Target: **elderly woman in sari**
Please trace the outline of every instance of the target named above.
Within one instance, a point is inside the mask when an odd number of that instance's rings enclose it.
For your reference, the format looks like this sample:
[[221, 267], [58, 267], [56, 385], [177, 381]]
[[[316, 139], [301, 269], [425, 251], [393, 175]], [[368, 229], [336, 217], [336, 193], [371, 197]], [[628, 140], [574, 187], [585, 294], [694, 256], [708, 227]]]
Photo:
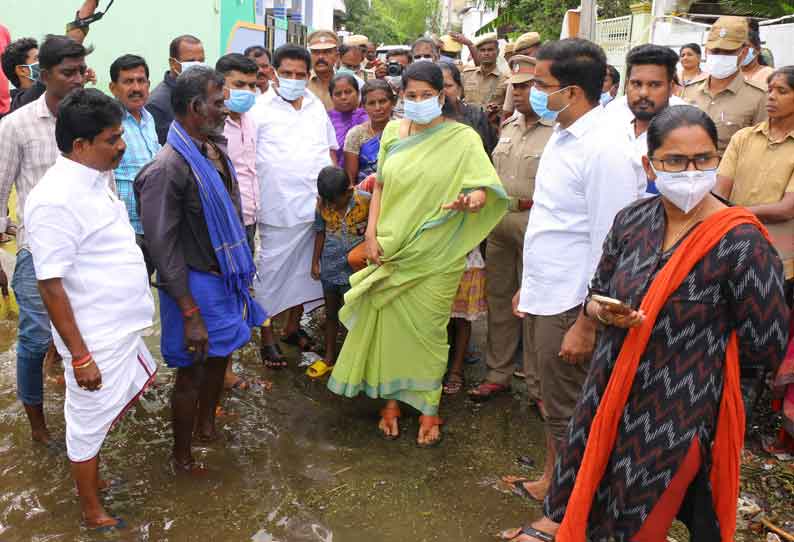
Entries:
[[519, 542], [600, 541], [663, 542], [676, 516], [688, 526], [691, 539], [700, 542], [734, 540], [741, 449], [744, 441], [744, 408], [739, 385], [739, 363], [762, 363], [774, 369], [780, 362], [787, 337], [787, 316], [782, 265], [763, 225], [745, 208], [728, 206], [709, 192], [715, 185], [719, 159], [716, 128], [711, 118], [691, 105], [672, 106], [655, 117], [648, 130], [648, 155], [642, 159], [649, 179], [655, 181], [661, 195], [639, 201], [620, 211], [609, 234], [583, 311], [604, 325], [585, 385], [557, 460], [551, 487], [545, 502], [545, 517], [528, 527], [504, 532], [503, 538]]
[[430, 63], [411, 64], [403, 76], [405, 119], [388, 123], [382, 135], [377, 178], [371, 203], [366, 243], [369, 266], [351, 277], [351, 288], [339, 317], [350, 330], [328, 385], [333, 392], [350, 397], [364, 392], [371, 397], [387, 399], [378, 428], [387, 439], [399, 436], [400, 401], [421, 411], [417, 445], [432, 446], [441, 442], [439, 406], [448, 356], [447, 329], [452, 304], [465, 266], [465, 257], [501, 219], [507, 208], [507, 197], [478, 135], [469, 127], [442, 117], [444, 79], [440, 67]]
[[383, 80], [376, 79], [366, 83], [361, 90], [362, 102], [369, 120], [351, 128], [348, 132], [343, 146], [344, 150], [344, 169], [353, 184], [359, 184], [370, 175], [376, 173], [381, 137], [386, 126], [391, 119], [394, 106], [397, 98], [390, 84]]

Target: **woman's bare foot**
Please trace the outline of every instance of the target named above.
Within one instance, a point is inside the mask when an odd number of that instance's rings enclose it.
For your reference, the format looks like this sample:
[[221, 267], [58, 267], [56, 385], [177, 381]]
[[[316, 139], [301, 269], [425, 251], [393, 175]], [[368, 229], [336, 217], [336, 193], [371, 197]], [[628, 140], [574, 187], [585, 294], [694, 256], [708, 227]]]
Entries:
[[523, 487], [528, 496], [537, 501], [543, 501], [547, 495], [550, 485], [550, 480], [544, 477], [534, 481], [530, 481], [523, 477], [511, 476], [503, 476], [502, 481], [511, 486], [515, 487], [519, 484]]
[[443, 422], [439, 416], [422, 415], [420, 418], [420, 425], [417, 438], [417, 444], [421, 447], [433, 447], [439, 444], [442, 438], [440, 426]]
[[[501, 540], [508, 540], [512, 542], [547, 542], [547, 540], [522, 533], [523, 528], [519, 527], [514, 529], [508, 529], [500, 534]], [[559, 529], [560, 524], [556, 523], [545, 517], [544, 517], [532, 523], [530, 527], [542, 533], [547, 535], [553, 539]]]

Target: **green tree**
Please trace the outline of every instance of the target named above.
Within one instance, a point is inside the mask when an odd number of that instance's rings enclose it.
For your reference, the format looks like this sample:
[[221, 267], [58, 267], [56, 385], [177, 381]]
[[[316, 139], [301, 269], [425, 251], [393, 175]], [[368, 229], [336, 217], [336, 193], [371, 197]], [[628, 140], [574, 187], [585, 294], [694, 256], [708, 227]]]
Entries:
[[[566, 10], [575, 8], [580, 5], [580, 0], [483, 0], [487, 8], [498, 9], [499, 15], [493, 22], [483, 28], [481, 32], [491, 31], [506, 26], [512, 29], [511, 34], [519, 34], [529, 31], [539, 32], [544, 40], [555, 39], [559, 38], [563, 19]], [[612, 18], [630, 14], [629, 5], [637, 0], [601, 0], [599, 4], [598, 18]]]
[[724, 8], [726, 12], [741, 15], [775, 18], [790, 14], [794, 14], [794, 0], [721, 0], [720, 3]]
[[438, 2], [431, 0], [345, 0], [346, 10], [345, 26], [348, 31], [367, 35], [373, 42], [387, 44], [407, 44], [433, 29]]

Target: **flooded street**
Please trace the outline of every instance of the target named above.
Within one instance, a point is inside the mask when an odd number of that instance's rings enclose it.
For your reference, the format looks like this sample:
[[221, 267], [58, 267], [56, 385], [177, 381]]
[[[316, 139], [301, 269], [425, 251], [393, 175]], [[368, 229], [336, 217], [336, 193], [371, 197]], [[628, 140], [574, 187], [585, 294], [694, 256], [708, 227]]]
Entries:
[[[230, 414], [218, 421], [224, 441], [208, 447], [196, 447], [197, 458], [212, 467], [212, 475], [200, 480], [174, 474], [170, 464], [171, 439], [169, 398], [173, 374], [162, 365], [155, 385], [111, 433], [102, 450], [103, 475], [114, 482], [104, 500], [110, 512], [127, 520], [130, 530], [105, 536], [80, 529], [78, 502], [65, 455], [31, 443], [25, 414], [15, 397], [15, 322], [0, 323], [0, 541], [74, 541], [109, 540], [176, 541], [199, 540], [317, 542], [490, 541], [500, 529], [517, 525], [541, 512], [539, 507], [495, 488], [500, 474], [522, 472], [515, 462], [518, 455], [528, 455], [542, 465], [541, 420], [520, 401], [504, 396], [481, 407], [460, 396], [442, 403], [445, 439], [438, 449], [424, 450], [414, 445], [419, 416], [413, 413], [401, 421], [402, 437], [393, 443], [380, 438], [376, 429], [379, 402], [367, 399], [345, 400], [326, 391], [324, 381], [311, 382], [295, 366], [294, 356], [289, 371], [273, 372], [262, 368], [252, 343], [235, 358], [235, 368], [248, 379], [272, 378], [274, 390], [267, 392], [259, 386], [224, 397], [223, 406]], [[45, 404], [51, 430], [58, 441], [64, 439], [63, 393], [47, 383]], [[154, 333], [145, 340], [159, 360], [159, 335]]]

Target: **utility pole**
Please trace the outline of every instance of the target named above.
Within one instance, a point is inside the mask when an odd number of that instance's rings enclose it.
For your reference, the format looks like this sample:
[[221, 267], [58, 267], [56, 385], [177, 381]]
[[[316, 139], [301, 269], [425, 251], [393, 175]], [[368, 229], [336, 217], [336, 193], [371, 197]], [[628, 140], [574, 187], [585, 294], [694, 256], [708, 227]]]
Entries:
[[581, 0], [581, 7], [578, 38], [581, 38], [593, 41], [595, 38], [595, 33], [597, 13], [597, 9], [595, 0]]

